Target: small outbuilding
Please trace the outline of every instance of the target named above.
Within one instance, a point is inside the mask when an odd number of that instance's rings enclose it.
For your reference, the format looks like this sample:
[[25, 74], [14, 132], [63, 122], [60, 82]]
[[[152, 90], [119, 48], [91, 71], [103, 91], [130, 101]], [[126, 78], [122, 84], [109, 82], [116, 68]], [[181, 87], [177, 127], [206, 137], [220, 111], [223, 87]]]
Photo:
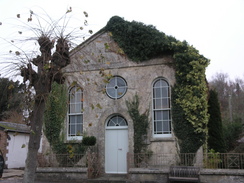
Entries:
[[6, 122], [0, 121], [0, 149], [2, 152], [5, 162], [5, 168], [21, 168], [25, 167], [25, 162], [27, 155], [28, 149], [28, 145], [30, 130], [28, 126], [24, 124], [14, 123], [10, 122]]

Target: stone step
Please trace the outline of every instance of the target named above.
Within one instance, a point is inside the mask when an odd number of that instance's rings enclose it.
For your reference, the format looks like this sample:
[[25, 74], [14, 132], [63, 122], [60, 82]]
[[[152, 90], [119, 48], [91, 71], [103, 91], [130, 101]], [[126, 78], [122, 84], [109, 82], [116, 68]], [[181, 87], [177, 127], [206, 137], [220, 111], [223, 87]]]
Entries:
[[87, 182], [88, 183], [97, 182], [106, 183], [104, 182], [109, 183], [128, 183], [128, 181], [126, 175], [110, 175], [108, 174], [102, 177], [92, 179], [88, 179]]

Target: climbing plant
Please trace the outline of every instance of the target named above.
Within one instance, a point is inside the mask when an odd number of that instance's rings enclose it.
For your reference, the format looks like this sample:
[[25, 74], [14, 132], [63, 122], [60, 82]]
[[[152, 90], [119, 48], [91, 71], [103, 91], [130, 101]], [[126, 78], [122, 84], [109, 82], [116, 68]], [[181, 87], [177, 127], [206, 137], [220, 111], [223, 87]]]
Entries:
[[207, 103], [208, 89], [205, 78], [205, 70], [210, 61], [200, 54], [194, 47], [189, 45], [186, 41], [181, 42], [177, 40], [172, 36], [168, 36], [164, 33], [159, 31], [153, 26], [134, 21], [130, 22], [126, 21], [122, 18], [114, 15], [109, 21], [104, 29], [109, 32], [111, 36], [128, 57], [130, 60], [137, 62], [141, 62], [167, 54], [172, 56], [174, 59], [173, 65], [175, 69], [175, 74], [176, 82], [172, 90], [172, 111], [174, 130], [175, 134], [179, 140], [179, 143], [181, 152], [196, 152], [198, 148], [206, 142], [207, 132], [207, 125], [209, 116], [207, 110]]
[[113, 16], [110, 20], [106, 25], [105, 30], [109, 31], [114, 39], [119, 45], [123, 50], [126, 55], [132, 60], [138, 62], [144, 61], [152, 58], [157, 57], [166, 53], [172, 53], [172, 47], [171, 43], [177, 40], [173, 37], [167, 36], [163, 33], [158, 31], [154, 26], [150, 25], [145, 25], [142, 23], [134, 21], [128, 22], [117, 16]]
[[208, 131], [207, 127], [209, 115], [208, 114], [208, 105], [207, 101], [208, 95], [208, 89], [207, 84], [205, 78], [205, 70], [209, 62], [209, 60], [200, 55], [196, 49], [189, 45], [185, 42], [182, 43], [178, 42], [179, 50], [174, 54], [176, 75], [175, 73], [176, 83], [173, 88], [172, 102], [173, 112], [172, 110], [173, 116], [172, 114], [174, 129], [174, 131], [179, 140], [180, 149], [182, 153], [193, 153], [197, 151], [199, 147], [203, 145], [206, 141]]
[[142, 114], [140, 114], [139, 109], [139, 98], [137, 94], [133, 97], [132, 101], [126, 101], [127, 109], [128, 107], [128, 112], [131, 117], [133, 121], [134, 133], [134, 153], [139, 153], [146, 152], [146, 146], [145, 141], [147, 137], [147, 131], [149, 123], [148, 122], [148, 111]]
[[54, 82], [52, 85], [52, 89], [47, 101], [45, 110], [44, 121], [44, 132], [51, 146], [53, 151], [58, 154], [70, 154], [70, 157], [71, 156], [77, 153], [83, 153], [85, 149], [85, 148], [82, 144], [75, 141], [71, 143], [65, 143], [64, 136], [64, 125], [65, 119], [67, 112], [67, 90], [65, 86], [61, 84]]

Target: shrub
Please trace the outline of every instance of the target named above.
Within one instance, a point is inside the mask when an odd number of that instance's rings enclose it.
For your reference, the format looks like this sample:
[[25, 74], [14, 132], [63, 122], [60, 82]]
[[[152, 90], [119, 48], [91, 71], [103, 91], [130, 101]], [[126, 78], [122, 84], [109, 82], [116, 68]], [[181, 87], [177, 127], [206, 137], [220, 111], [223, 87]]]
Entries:
[[94, 146], [96, 143], [96, 137], [94, 136], [84, 136], [82, 140], [82, 145], [87, 146]]
[[208, 141], [208, 149], [212, 149], [216, 152], [220, 152], [223, 153], [226, 151], [225, 146], [225, 144], [223, 134], [222, 120], [221, 118], [220, 105], [218, 99], [218, 95], [216, 91], [212, 90], [210, 90], [209, 95], [208, 106], [209, 104], [208, 111], [208, 112], [210, 116], [208, 126], [208, 132], [209, 136]]

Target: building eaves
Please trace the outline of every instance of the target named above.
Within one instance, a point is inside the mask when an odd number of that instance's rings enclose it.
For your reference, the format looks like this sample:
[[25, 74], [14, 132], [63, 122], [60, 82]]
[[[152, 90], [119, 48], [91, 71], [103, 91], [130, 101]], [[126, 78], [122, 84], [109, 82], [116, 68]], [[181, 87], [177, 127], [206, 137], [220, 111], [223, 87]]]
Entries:
[[2, 130], [6, 132], [11, 132], [26, 133], [30, 133], [30, 129], [29, 126], [28, 126], [24, 124], [14, 123], [10, 122], [6, 122], [0, 121], [0, 130]]
[[101, 29], [97, 32], [84, 41], [80, 44], [70, 51], [70, 55], [72, 55], [78, 51], [83, 47], [90, 43], [91, 42], [100, 35], [106, 32], [105, 27]]

